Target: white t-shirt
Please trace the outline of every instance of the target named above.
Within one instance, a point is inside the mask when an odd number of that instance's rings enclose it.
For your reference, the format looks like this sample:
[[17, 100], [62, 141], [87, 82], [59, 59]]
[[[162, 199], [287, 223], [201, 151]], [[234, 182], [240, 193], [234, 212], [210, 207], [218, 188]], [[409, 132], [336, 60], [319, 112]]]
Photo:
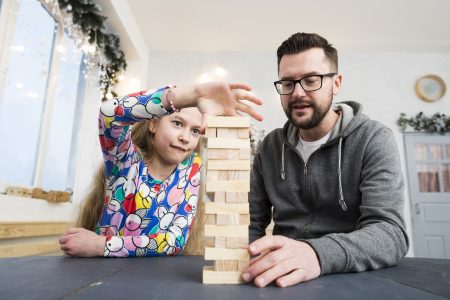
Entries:
[[320, 139], [312, 142], [305, 141], [300, 137], [297, 145], [296, 148], [300, 153], [302, 156], [306, 164], [313, 151], [314, 153], [321, 145], [326, 143], [331, 135], [331, 130], [330, 132]]

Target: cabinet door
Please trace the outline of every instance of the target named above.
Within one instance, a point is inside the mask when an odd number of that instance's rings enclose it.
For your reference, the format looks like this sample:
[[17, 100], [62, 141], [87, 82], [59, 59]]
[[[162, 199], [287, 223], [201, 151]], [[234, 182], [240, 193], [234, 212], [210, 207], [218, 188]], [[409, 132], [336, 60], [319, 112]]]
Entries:
[[440, 258], [450, 258], [450, 135], [420, 134], [412, 134], [404, 134], [408, 174], [408, 178], [411, 206], [412, 210], [413, 232], [413, 240], [415, 256], [419, 257]]

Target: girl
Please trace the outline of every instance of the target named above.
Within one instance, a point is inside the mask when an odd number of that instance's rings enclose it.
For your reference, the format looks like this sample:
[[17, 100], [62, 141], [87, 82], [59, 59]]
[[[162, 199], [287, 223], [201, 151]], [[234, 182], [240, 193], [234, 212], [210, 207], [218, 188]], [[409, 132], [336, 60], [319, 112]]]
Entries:
[[257, 97], [245, 92], [251, 90], [250, 86], [242, 84], [207, 83], [195, 86], [180, 88], [165, 87], [160, 89], [131, 94], [121, 98], [108, 100], [102, 104], [99, 118], [100, 140], [105, 164], [98, 173], [94, 189], [85, 200], [78, 223], [79, 228], [70, 228], [59, 241], [61, 249], [68, 255], [85, 257], [96, 256], [156, 256], [181, 254], [186, 243], [191, 225], [195, 215], [199, 189], [201, 161], [197, 153], [193, 152], [197, 145], [208, 115], [238, 115], [237, 111], [245, 112], [259, 121], [262, 117], [241, 100], [246, 100], [258, 104], [263, 103]]

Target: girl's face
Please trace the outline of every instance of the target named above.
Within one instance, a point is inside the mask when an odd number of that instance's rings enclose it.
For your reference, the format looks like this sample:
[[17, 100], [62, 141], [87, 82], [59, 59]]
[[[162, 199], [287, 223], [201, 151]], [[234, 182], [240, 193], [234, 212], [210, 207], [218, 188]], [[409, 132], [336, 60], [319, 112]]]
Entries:
[[154, 155], [153, 159], [157, 159], [163, 164], [172, 165], [176, 165], [183, 161], [197, 146], [201, 135], [200, 132], [200, 128], [202, 120], [202, 116], [197, 108], [183, 108], [180, 112], [172, 114], [150, 122], [149, 128], [150, 132], [154, 134]]

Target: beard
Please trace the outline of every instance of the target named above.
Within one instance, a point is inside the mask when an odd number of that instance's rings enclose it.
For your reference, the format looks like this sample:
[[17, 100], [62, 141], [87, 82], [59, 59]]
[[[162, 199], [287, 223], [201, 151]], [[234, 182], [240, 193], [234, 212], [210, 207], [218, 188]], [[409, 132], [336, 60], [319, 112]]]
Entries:
[[[302, 100], [296, 99], [288, 104], [287, 108], [284, 108], [284, 111], [290, 122], [296, 127], [302, 129], [311, 129], [315, 127], [320, 124], [327, 114], [331, 107], [333, 99], [332, 91], [330, 91], [329, 100], [325, 103], [323, 105], [319, 105], [315, 102], [304, 101]], [[302, 118], [301, 120], [298, 116], [293, 115], [292, 107], [299, 104], [308, 104], [310, 109], [312, 110], [312, 115], [306, 119]]]

